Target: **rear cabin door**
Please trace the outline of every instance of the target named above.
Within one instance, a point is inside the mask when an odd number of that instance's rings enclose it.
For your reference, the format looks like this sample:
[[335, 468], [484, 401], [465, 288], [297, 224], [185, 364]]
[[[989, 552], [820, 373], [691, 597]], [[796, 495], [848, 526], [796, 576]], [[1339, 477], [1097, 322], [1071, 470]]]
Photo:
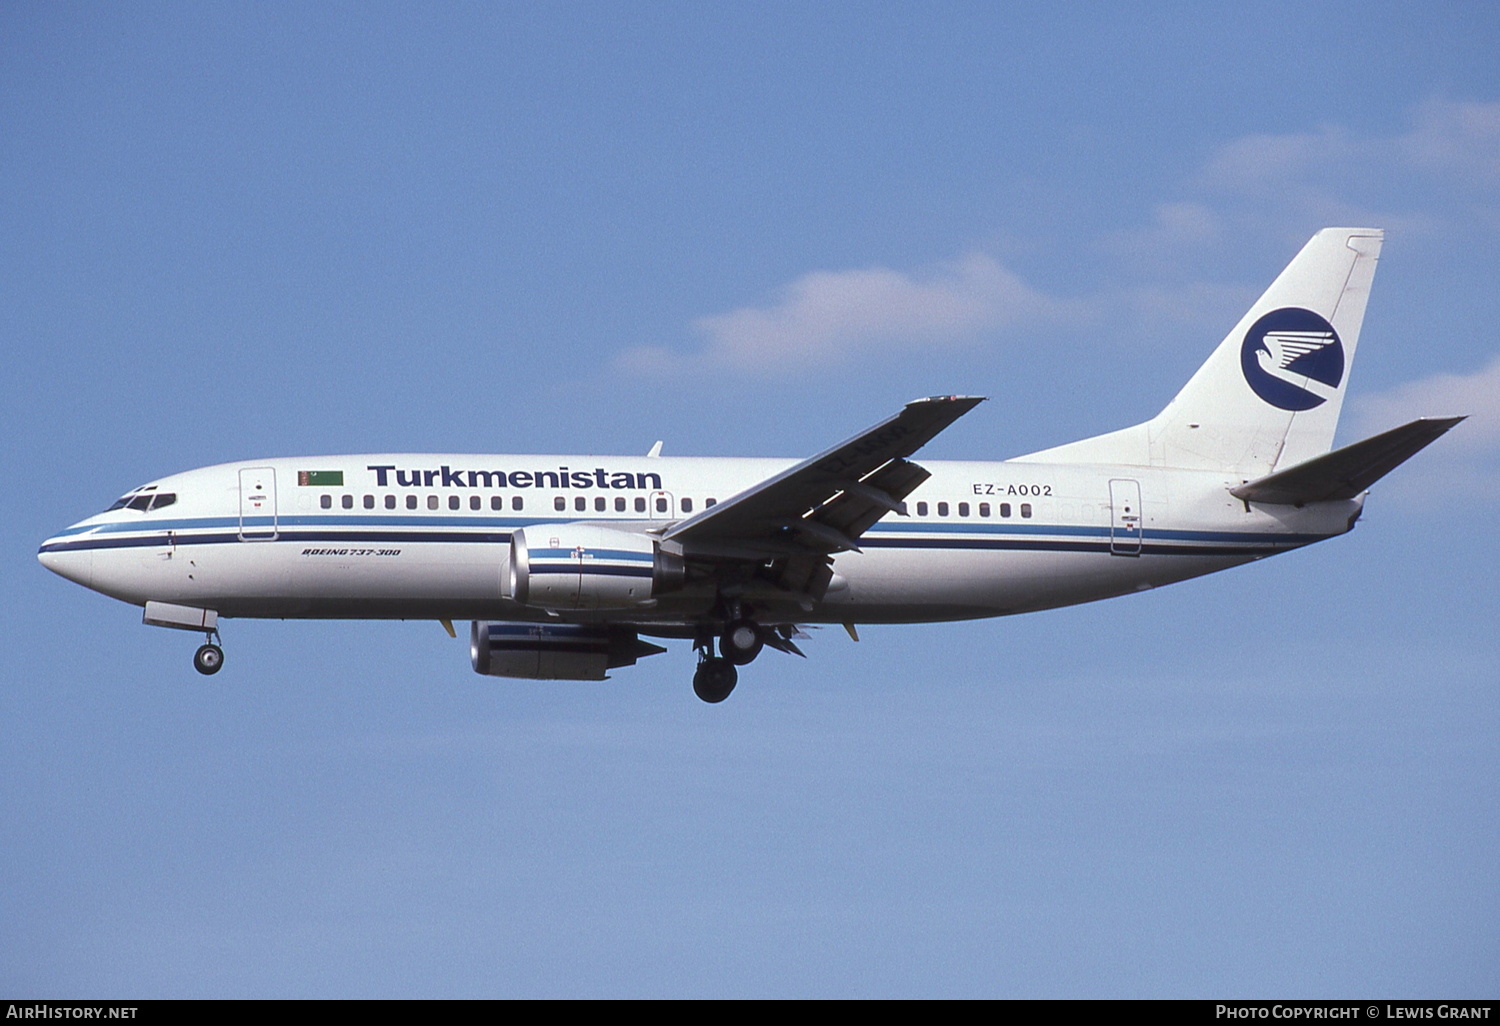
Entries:
[[1142, 548], [1142, 528], [1143, 522], [1140, 483], [1133, 479], [1113, 479], [1109, 481], [1111, 516], [1111, 555], [1140, 556]]
[[276, 482], [274, 468], [251, 468], [239, 470], [240, 494], [240, 512], [239, 537], [245, 541], [263, 541], [275, 539], [278, 531]]

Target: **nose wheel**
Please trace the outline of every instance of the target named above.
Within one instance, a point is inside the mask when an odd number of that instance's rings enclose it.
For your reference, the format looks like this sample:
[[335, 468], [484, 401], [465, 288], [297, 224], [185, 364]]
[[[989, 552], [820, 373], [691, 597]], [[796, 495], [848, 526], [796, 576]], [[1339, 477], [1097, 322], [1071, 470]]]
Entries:
[[193, 659], [194, 668], [202, 675], [212, 675], [216, 673], [222, 668], [225, 658], [222, 648], [216, 642], [216, 636], [210, 633], [208, 641], [197, 649]]

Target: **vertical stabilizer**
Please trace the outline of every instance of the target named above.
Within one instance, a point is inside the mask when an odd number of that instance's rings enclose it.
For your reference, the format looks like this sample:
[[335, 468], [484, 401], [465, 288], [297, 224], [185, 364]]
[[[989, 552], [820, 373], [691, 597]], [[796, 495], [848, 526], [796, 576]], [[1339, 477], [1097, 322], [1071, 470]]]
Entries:
[[1367, 228], [1326, 228], [1314, 235], [1157, 418], [1144, 424], [1019, 458], [1024, 461], [1105, 462], [1216, 470], [1252, 479], [1330, 452], [1383, 236], [1382, 230]]
[[1259, 476], [1330, 451], [1383, 237], [1379, 229], [1329, 228], [1317, 233], [1264, 293], [1188, 383], [1148, 427], [1152, 463], [1198, 469], [1220, 469]]

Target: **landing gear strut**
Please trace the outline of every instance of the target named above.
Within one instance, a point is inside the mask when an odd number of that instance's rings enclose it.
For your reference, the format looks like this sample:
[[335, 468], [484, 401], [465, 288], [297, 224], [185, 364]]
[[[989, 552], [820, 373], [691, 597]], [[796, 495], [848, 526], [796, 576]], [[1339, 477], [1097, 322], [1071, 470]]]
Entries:
[[693, 683], [694, 691], [701, 700], [710, 703], [723, 702], [735, 688], [738, 676], [737, 667], [749, 664], [759, 655], [765, 644], [767, 633], [749, 614], [750, 610], [736, 599], [721, 604], [718, 613], [727, 619], [723, 632], [717, 639], [719, 656], [714, 655], [714, 639], [708, 624], [700, 624], [695, 641], [700, 657]]
[[198, 648], [193, 659], [194, 668], [202, 675], [211, 675], [216, 673], [222, 668], [224, 661], [224, 653], [219, 644], [215, 643], [217, 639], [216, 634], [209, 634], [206, 643]]

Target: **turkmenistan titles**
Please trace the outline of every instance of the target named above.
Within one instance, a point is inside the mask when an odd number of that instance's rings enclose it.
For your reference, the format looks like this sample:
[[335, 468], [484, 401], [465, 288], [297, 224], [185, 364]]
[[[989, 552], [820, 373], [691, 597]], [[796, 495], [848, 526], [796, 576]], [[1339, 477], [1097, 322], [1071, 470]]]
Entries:
[[656, 473], [611, 472], [602, 467], [587, 471], [572, 470], [565, 466], [552, 470], [521, 470], [509, 471], [494, 469], [470, 470], [443, 465], [436, 469], [408, 469], [390, 465], [371, 465], [366, 468], [376, 474], [376, 487], [424, 487], [510, 489], [520, 488], [658, 490], [662, 488], [661, 476]]

